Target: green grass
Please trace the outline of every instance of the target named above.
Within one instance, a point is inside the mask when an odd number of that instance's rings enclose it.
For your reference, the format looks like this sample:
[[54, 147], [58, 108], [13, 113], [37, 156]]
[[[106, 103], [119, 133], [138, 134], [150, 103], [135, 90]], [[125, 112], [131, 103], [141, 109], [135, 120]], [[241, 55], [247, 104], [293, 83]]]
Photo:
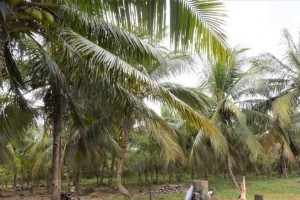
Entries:
[[[263, 180], [255, 180], [253, 179], [247, 180], [247, 177], [246, 177], [247, 199], [253, 199], [255, 194], [260, 194], [264, 195], [264, 199], [269, 200], [267, 199], [274, 200], [291, 200], [300, 199], [300, 178], [281, 179]], [[217, 192], [213, 199], [221, 200], [237, 199], [239, 192], [238, 190], [232, 188], [229, 182], [225, 180], [213, 180], [210, 182], [210, 186], [215, 187]]]
[[[260, 194], [264, 195], [264, 200], [293, 200], [300, 199], [300, 178], [279, 179], [265, 180], [257, 180], [246, 177], [247, 199], [254, 199], [254, 194]], [[217, 178], [215, 177], [210, 177], [209, 182], [209, 187], [214, 187], [216, 190], [216, 194], [212, 198], [212, 200], [236, 200], [239, 194], [239, 190], [232, 188], [231, 184], [228, 179]], [[185, 196], [185, 191], [180, 193], [172, 193], [164, 195], [156, 195], [156, 200], [182, 200]], [[99, 194], [103, 199], [112, 200], [122, 200], [127, 199], [122, 196], [118, 194], [110, 194]], [[135, 192], [134, 188], [129, 189], [134, 192], [134, 196], [131, 200], [141, 200], [148, 199], [148, 195]], [[241, 180], [240, 176], [237, 180]]]

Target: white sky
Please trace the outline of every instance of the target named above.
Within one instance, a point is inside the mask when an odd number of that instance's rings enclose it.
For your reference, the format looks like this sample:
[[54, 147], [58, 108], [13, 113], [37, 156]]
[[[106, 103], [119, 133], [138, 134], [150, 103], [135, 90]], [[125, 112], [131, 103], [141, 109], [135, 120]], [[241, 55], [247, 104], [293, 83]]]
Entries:
[[[249, 56], [253, 56], [265, 52], [269, 52], [280, 58], [282, 56], [280, 51], [281, 47], [280, 43], [283, 28], [287, 28], [292, 35], [295, 41], [298, 41], [300, 29], [300, 0], [251, 0], [224, 0], [225, 7], [228, 16], [226, 20], [227, 25], [225, 29], [228, 36], [228, 42], [231, 47], [238, 46], [251, 49], [249, 52]], [[188, 73], [170, 80], [170, 81], [178, 83], [188, 87], [196, 86], [199, 80], [199, 76], [196, 74]], [[159, 113], [160, 108], [156, 105], [149, 103], [154, 110]]]
[[[298, 32], [300, 32], [300, 0], [257, 0], [248, 1], [244, 0], [225, 0], [224, 2], [226, 11], [228, 16], [226, 20], [227, 27], [225, 27], [228, 37], [228, 42], [231, 47], [238, 46], [246, 48], [250, 48], [249, 52], [249, 56], [253, 56], [265, 52], [269, 52], [280, 58], [281, 56], [280, 50], [282, 45], [280, 45], [281, 39], [282, 29], [287, 28], [292, 35], [295, 41], [297, 41], [299, 36]], [[196, 74], [185, 74], [170, 80], [190, 87], [196, 86], [198, 82], [198, 78]]]
[[262, 52], [269, 52], [279, 57], [281, 56], [280, 49], [280, 44], [282, 29], [287, 28], [296, 40], [298, 37], [298, 31], [300, 31], [300, 0], [289, 1], [287, 0], [283, 1], [275, 0], [264, 1], [260, 0], [252, 1], [225, 0], [226, 10], [228, 11], [227, 28], [226, 32], [228, 33], [229, 43], [232, 46], [240, 44], [244, 47], [248, 47], [252, 49], [251, 55], [255, 55]]

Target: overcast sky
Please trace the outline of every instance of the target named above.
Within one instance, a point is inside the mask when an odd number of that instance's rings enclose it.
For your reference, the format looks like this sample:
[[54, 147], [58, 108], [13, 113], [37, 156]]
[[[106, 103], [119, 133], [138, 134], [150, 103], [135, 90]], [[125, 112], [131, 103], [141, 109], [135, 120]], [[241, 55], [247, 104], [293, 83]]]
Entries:
[[[300, 0], [288, 1], [290, 0], [253, 0], [249, 1], [241, 0], [225, 0], [224, 2], [226, 11], [228, 16], [226, 20], [227, 23], [226, 30], [228, 37], [228, 43], [232, 48], [236, 45], [247, 48], [252, 48], [249, 52], [249, 56], [253, 56], [265, 52], [269, 52], [280, 58], [281, 56], [281, 37], [283, 28], [287, 28], [292, 35], [295, 41], [298, 41], [300, 29]], [[171, 80], [173, 82], [179, 83], [185, 86], [192, 87], [196, 86], [199, 80], [197, 74], [190, 74], [184, 74]], [[151, 107], [159, 113], [159, 107], [151, 105]]]
[[[238, 46], [251, 49], [249, 52], [249, 56], [253, 56], [265, 52], [269, 52], [280, 58], [281, 56], [281, 37], [283, 28], [287, 28], [297, 42], [300, 29], [300, 0], [289, 1], [289, 0], [282, 1], [278, 0], [253, 0], [249, 1], [241, 0], [225, 0], [224, 2], [226, 11], [228, 16], [226, 20], [226, 27], [225, 27], [228, 37], [228, 42], [231, 47]], [[194, 74], [185, 74], [170, 81], [178, 83], [191, 87], [197, 85], [199, 78]]]
[[280, 45], [282, 29], [287, 28], [294, 37], [296, 39], [298, 39], [298, 31], [300, 31], [300, 0], [289, 1], [287, 0], [283, 1], [275, 0], [264, 1], [260, 0], [253, 1], [235, 0], [224, 0], [228, 14], [226, 31], [228, 35], [229, 43], [232, 46], [240, 44], [244, 47], [248, 47], [252, 49], [251, 54], [255, 55], [255, 54], [263, 52], [271, 52], [277, 56], [281, 56], [280, 49], [281, 49]]

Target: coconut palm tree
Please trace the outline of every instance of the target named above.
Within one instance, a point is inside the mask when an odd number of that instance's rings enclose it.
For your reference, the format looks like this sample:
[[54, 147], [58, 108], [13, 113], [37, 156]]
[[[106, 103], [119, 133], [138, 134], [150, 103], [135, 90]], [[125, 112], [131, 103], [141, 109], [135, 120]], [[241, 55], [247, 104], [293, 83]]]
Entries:
[[[165, 152], [170, 152], [166, 154], [169, 155], [172, 160], [176, 154], [180, 156], [179, 147], [174, 142], [170, 133], [173, 134], [172, 129], [153, 111], [147, 107], [143, 100], [146, 97], [153, 94], [148, 91], [143, 85], [137, 87], [134, 85], [120, 82], [113, 86], [110, 86], [107, 80], [103, 79], [99, 81], [95, 81], [93, 90], [98, 91], [96, 92], [90, 93], [91, 90], [89, 85], [81, 85], [76, 91], [76, 98], [80, 102], [79, 105], [85, 105], [81, 108], [84, 116], [90, 119], [94, 119], [94, 122], [86, 135], [82, 139], [88, 144], [84, 146], [91, 146], [91, 143], [99, 145], [99, 140], [97, 139], [100, 135], [100, 133], [110, 132], [111, 136], [116, 131], [120, 146], [117, 174], [117, 184], [121, 193], [127, 196], [131, 196], [131, 195], [122, 184], [121, 179], [122, 170], [127, 146], [134, 124], [143, 124], [152, 130], [152, 136], [165, 148]], [[88, 101], [81, 98], [83, 96], [90, 96]], [[158, 69], [152, 71], [157, 72], [160, 65], [159, 67], [152, 67]], [[94, 74], [89, 77], [93, 79]], [[117, 127], [117, 129], [113, 129], [110, 127]], [[103, 90], [103, 86], [105, 86], [106, 90]], [[176, 71], [174, 68], [170, 71]], [[156, 99], [161, 100], [160, 98], [155, 97]], [[97, 106], [95, 107], [95, 102]]]
[[181, 99], [200, 111], [208, 118], [209, 118], [214, 122], [214, 126], [218, 129], [218, 137], [208, 137], [204, 135], [205, 132], [200, 131], [195, 137], [194, 146], [191, 152], [197, 157], [201, 157], [201, 153], [196, 153], [201, 149], [201, 145], [204, 149], [203, 150], [225, 158], [225, 165], [234, 187], [239, 188], [232, 170], [235, 162], [233, 155], [247, 155], [251, 161], [255, 161], [260, 149], [260, 145], [251, 128], [247, 120], [248, 119], [246, 114], [238, 103], [240, 101], [241, 93], [247, 85], [249, 78], [253, 75], [242, 71], [242, 68], [247, 61], [244, 55], [245, 49], [232, 49], [225, 59], [217, 59], [209, 60], [208, 63], [204, 71], [201, 83], [197, 92], [193, 90], [172, 85], [169, 90]]
[[295, 109], [299, 104], [299, 73], [300, 65], [299, 58], [300, 54], [299, 45], [300, 44], [296, 45], [288, 31], [289, 30], [283, 29], [283, 36], [284, 54], [282, 60], [277, 58], [269, 53], [265, 53], [258, 56], [253, 59], [253, 66], [252, 70], [258, 73], [255, 86], [252, 90], [252, 94], [259, 95], [261, 101], [256, 101], [256, 108], [260, 107], [266, 111], [272, 110], [274, 117], [282, 127], [286, 127], [290, 124], [291, 118]]
[[276, 131], [270, 131], [274, 128], [269, 129], [270, 133], [274, 133], [272, 137], [278, 139], [274, 141], [280, 142], [282, 149], [280, 159], [279, 158], [282, 178], [287, 176], [286, 167], [286, 159], [293, 160], [293, 155], [290, 147], [293, 147], [293, 142], [290, 134], [292, 134], [295, 126], [291, 123], [293, 121], [293, 116], [297, 116], [297, 113], [299, 105], [299, 70], [300, 65], [299, 58], [300, 54], [299, 45], [295, 44], [288, 30], [284, 29], [282, 32], [282, 39], [283, 50], [284, 50], [282, 59], [277, 58], [273, 55], [269, 53], [263, 53], [252, 59], [252, 64], [251, 73], [256, 74], [253, 79], [249, 84], [252, 84], [251, 89], [245, 89], [244, 93], [258, 96], [254, 100], [246, 102], [245, 104], [260, 112], [270, 113], [272, 115], [272, 119], [276, 125]]
[[[208, 89], [212, 102], [213, 102], [210, 116], [214, 123], [218, 128], [220, 132], [225, 138], [227, 145], [227, 149], [225, 152], [226, 157], [225, 160], [225, 164], [234, 187], [238, 188], [238, 185], [233, 174], [232, 169], [234, 162], [232, 155], [236, 150], [240, 155], [243, 151], [243, 154], [249, 155], [250, 160], [255, 161], [260, 149], [260, 145], [257, 139], [249, 127], [247, 121], [247, 117], [237, 103], [239, 96], [237, 94], [247, 82], [251, 74], [243, 73], [242, 68], [247, 61], [243, 53], [248, 49], [233, 49], [230, 56], [227, 57], [226, 61], [218, 60], [212, 62], [208, 71], [207, 76], [201, 86]], [[237, 146], [242, 145], [242, 151]]]

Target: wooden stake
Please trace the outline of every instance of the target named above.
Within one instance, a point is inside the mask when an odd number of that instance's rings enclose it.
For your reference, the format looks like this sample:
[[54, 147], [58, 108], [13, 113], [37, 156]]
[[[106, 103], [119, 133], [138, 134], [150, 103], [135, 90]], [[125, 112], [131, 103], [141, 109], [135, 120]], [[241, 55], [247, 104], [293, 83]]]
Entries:
[[246, 187], [245, 180], [245, 176], [243, 176], [243, 181], [241, 182], [240, 191], [240, 195], [238, 200], [246, 200]]

